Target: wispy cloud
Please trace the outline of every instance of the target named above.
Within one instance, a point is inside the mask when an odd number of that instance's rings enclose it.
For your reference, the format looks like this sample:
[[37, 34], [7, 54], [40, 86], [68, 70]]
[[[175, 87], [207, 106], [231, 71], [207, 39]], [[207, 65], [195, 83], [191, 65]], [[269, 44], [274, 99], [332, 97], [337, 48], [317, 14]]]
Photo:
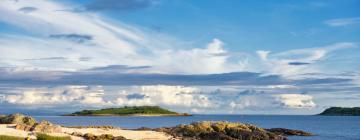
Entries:
[[355, 24], [359, 24], [360, 22], [360, 17], [352, 17], [350, 18], [341, 18], [328, 20], [324, 22], [326, 24], [330, 26], [336, 27], [341, 26], [345, 26]]

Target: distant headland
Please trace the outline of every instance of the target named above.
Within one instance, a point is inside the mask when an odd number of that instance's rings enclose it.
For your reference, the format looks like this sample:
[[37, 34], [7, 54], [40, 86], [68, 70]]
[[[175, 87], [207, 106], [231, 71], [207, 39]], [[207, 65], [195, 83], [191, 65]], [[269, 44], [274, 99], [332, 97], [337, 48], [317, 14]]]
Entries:
[[360, 107], [347, 108], [345, 107], [331, 107], [325, 110], [321, 113], [318, 115], [331, 116], [360, 116]]
[[126, 107], [116, 108], [108, 108], [96, 110], [84, 110], [76, 112], [70, 114], [62, 115], [65, 116], [191, 116], [190, 114], [184, 113], [179, 113], [175, 112], [162, 108], [158, 106], [134, 106], [130, 107], [124, 106]]

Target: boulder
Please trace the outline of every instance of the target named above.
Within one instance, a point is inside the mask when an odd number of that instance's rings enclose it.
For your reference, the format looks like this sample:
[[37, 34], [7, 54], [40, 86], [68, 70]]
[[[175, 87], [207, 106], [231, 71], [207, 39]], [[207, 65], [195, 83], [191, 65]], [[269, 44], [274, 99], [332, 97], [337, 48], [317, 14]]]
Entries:
[[32, 131], [46, 133], [61, 133], [62, 131], [61, 126], [57, 125], [55, 125], [47, 121], [43, 121], [41, 122], [36, 124], [32, 126], [31, 132]]
[[124, 137], [120, 136], [114, 136], [110, 134], [104, 134], [97, 136], [93, 134], [89, 133], [87, 133], [84, 135], [82, 136], [87, 140], [129, 140]]
[[34, 125], [36, 122], [37, 121], [33, 118], [29, 116], [26, 116], [22, 114], [10, 114], [12, 115], [5, 116], [1, 116], [0, 119], [0, 124], [17, 124], [30, 125]]
[[26, 131], [31, 131], [32, 127], [33, 126], [21, 124], [17, 124], [15, 127], [15, 129]]

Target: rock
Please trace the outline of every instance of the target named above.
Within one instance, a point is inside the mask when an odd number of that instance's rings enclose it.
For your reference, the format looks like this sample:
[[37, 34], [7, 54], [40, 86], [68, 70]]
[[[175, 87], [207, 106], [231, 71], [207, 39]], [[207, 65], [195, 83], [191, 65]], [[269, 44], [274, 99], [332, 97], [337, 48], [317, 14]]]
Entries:
[[33, 126], [21, 124], [17, 124], [15, 127], [15, 129], [26, 131], [31, 131], [32, 127]]
[[4, 116], [0, 117], [0, 124], [19, 124], [30, 125], [34, 125], [36, 122], [37, 121], [33, 118], [29, 116], [26, 116], [22, 114], [10, 114], [12, 115]]
[[179, 125], [175, 127], [167, 128], [163, 128], [153, 129], [155, 130], [168, 133], [169, 134], [183, 139], [194, 140], [198, 139], [203, 140], [214, 140], [212, 139], [219, 140], [287, 140], [287, 138], [283, 136], [267, 131], [264, 129], [248, 124], [237, 123], [223, 122], [216, 122], [204, 121], [202, 122], [195, 122], [188, 125]]
[[95, 135], [90, 133], [86, 133], [83, 137], [87, 140], [95, 140], [96, 138], [96, 136]]
[[307, 132], [299, 130], [288, 129], [282, 128], [270, 128], [272, 129], [267, 129], [267, 131], [280, 135], [289, 136], [313, 136], [314, 134]]
[[110, 134], [103, 134], [99, 136], [93, 135], [95, 134], [87, 133], [83, 136], [86, 140], [129, 140], [124, 137], [120, 136], [118, 136], [116, 137]]
[[74, 132], [72, 133], [71, 134], [71, 135], [79, 137], [83, 137], [84, 135], [80, 132]]
[[61, 126], [57, 125], [55, 125], [47, 121], [43, 121], [34, 125], [33, 126], [31, 130], [32, 131], [46, 133], [61, 133], [62, 131]]

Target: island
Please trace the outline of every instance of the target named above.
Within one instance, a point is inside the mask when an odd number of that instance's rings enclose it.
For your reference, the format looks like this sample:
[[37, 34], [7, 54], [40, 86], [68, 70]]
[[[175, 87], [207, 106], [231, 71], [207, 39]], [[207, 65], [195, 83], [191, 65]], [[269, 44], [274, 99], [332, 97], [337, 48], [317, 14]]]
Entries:
[[354, 107], [350, 108], [342, 107], [331, 107], [327, 109], [318, 115], [331, 116], [360, 116], [360, 107]]
[[134, 106], [130, 107], [126, 106], [125, 107], [117, 108], [108, 108], [96, 110], [84, 110], [76, 112], [70, 114], [62, 115], [65, 116], [191, 116], [190, 114], [186, 113], [179, 113], [175, 112], [162, 108], [158, 106]]

